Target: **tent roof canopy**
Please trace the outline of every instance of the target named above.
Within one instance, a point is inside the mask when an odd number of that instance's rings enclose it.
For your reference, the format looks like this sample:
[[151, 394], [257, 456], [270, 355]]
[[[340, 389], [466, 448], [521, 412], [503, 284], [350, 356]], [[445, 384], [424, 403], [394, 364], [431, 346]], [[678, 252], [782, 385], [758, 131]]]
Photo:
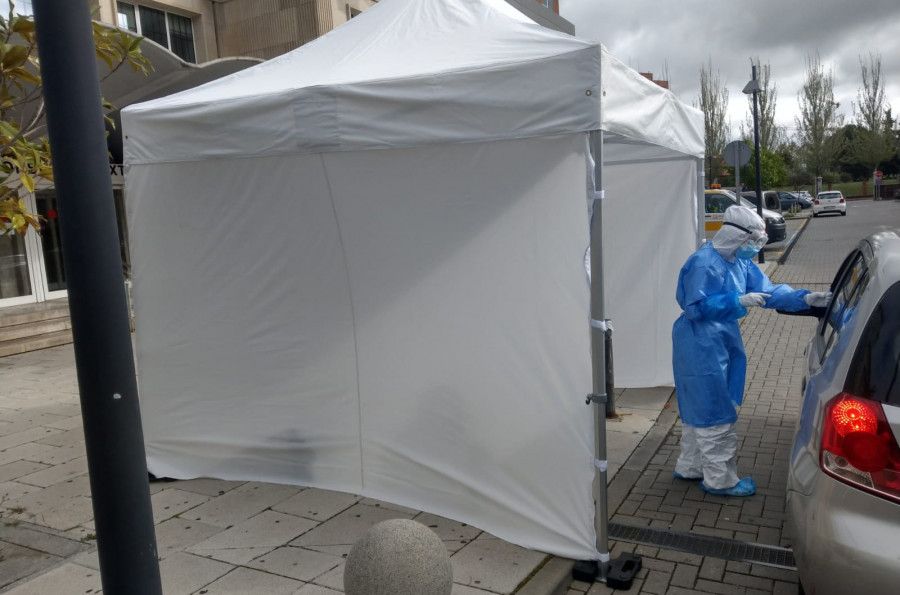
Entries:
[[[127, 135], [126, 162], [137, 163], [403, 147], [450, 142], [476, 142], [579, 132], [607, 127], [630, 138], [643, 138], [682, 153], [697, 154], [696, 139], [672, 134], [671, 117], [660, 126], [659, 115], [644, 110], [675, 106], [684, 114], [692, 110], [678, 103], [672, 94], [644, 79], [610, 56], [600, 45], [541, 27], [503, 0], [385, 0], [328, 34], [283, 56], [190, 90], [126, 108], [122, 114]], [[660, 128], [647, 138], [646, 124]]]

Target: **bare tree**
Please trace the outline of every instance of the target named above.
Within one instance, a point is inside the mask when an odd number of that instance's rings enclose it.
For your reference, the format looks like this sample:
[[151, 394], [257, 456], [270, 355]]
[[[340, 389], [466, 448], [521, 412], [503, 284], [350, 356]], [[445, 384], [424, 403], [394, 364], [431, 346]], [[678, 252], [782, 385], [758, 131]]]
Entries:
[[882, 76], [882, 59], [879, 53], [874, 54], [870, 53], [867, 59], [859, 57], [862, 86], [857, 92], [857, 100], [854, 104], [854, 110], [859, 131], [850, 147], [851, 160], [866, 166], [872, 170], [876, 169], [880, 163], [891, 158], [893, 151], [891, 132], [887, 128], [887, 115], [890, 108], [886, 103], [884, 82]]
[[[700, 93], [698, 99], [698, 106], [704, 114], [705, 120], [705, 146], [707, 158], [721, 157], [729, 132], [729, 128], [726, 120], [729, 96], [727, 88], [722, 81], [718, 71], [713, 72], [711, 58], [708, 64], [701, 66], [700, 73]], [[711, 180], [713, 172], [708, 170], [707, 175]]]
[[[770, 77], [771, 69], [769, 64], [761, 65], [758, 56], [752, 63], [757, 66], [758, 80], [761, 91], [757, 92], [760, 136], [760, 147], [763, 152], [771, 152], [776, 150], [784, 140], [783, 130], [775, 123], [775, 115], [777, 100], [777, 89]], [[741, 125], [742, 138], [752, 137], [753, 125], [752, 113], [753, 107], [753, 95], [748, 95], [749, 112], [745, 123]]]
[[814, 176], [821, 176], [832, 167], [840, 148], [840, 137], [833, 132], [843, 123], [843, 117], [838, 111], [839, 103], [834, 100], [833, 85], [833, 74], [830, 70], [826, 73], [818, 54], [807, 57], [806, 79], [798, 95], [800, 114], [796, 119], [797, 136], [806, 167]]

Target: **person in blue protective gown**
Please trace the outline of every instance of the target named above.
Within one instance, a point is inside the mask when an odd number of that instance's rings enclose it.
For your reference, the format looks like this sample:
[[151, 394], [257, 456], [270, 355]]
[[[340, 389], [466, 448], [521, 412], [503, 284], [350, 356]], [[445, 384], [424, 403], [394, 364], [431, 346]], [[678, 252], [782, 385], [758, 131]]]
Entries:
[[726, 211], [723, 226], [712, 239], [690, 256], [680, 271], [676, 294], [677, 301], [683, 311], [673, 326], [673, 366], [678, 405], [683, 426], [680, 455], [673, 473], [677, 479], [702, 480], [700, 485], [706, 492], [734, 496], [748, 496], [755, 493], [756, 487], [751, 477], [739, 478], [736, 470], [737, 438], [735, 430], [737, 407], [742, 403], [745, 383], [746, 358], [738, 323], [751, 307], [764, 307], [793, 312], [827, 304], [831, 293], [820, 293], [773, 284], [752, 260], [767, 241], [764, 223], [754, 211], [742, 206], [732, 206]]

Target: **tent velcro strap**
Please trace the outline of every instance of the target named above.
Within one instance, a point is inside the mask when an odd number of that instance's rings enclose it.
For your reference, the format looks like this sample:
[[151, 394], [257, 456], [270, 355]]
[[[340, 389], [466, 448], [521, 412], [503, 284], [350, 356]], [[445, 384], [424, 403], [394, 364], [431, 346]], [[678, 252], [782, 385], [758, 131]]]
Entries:
[[586, 396], [586, 404], [590, 405], [592, 403], [602, 404], [605, 405], [608, 400], [608, 395], [605, 393], [599, 394], [595, 393], [591, 393]]
[[613, 328], [612, 321], [608, 319], [600, 320], [595, 319], [591, 319], [591, 327], [598, 329], [604, 332], [613, 332]]

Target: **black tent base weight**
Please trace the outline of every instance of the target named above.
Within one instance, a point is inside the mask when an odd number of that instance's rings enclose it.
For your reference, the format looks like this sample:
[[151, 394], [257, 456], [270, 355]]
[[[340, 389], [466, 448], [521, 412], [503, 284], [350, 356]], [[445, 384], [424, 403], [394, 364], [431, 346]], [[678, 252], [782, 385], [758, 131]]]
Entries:
[[[638, 555], [625, 553], [611, 560], [608, 564], [605, 581], [606, 586], [612, 589], [622, 590], [626, 591], [630, 589], [637, 574], [642, 568], [642, 558]], [[601, 576], [600, 562], [593, 560], [576, 562], [573, 568], [572, 575], [574, 580], [590, 583], [596, 582]]]

